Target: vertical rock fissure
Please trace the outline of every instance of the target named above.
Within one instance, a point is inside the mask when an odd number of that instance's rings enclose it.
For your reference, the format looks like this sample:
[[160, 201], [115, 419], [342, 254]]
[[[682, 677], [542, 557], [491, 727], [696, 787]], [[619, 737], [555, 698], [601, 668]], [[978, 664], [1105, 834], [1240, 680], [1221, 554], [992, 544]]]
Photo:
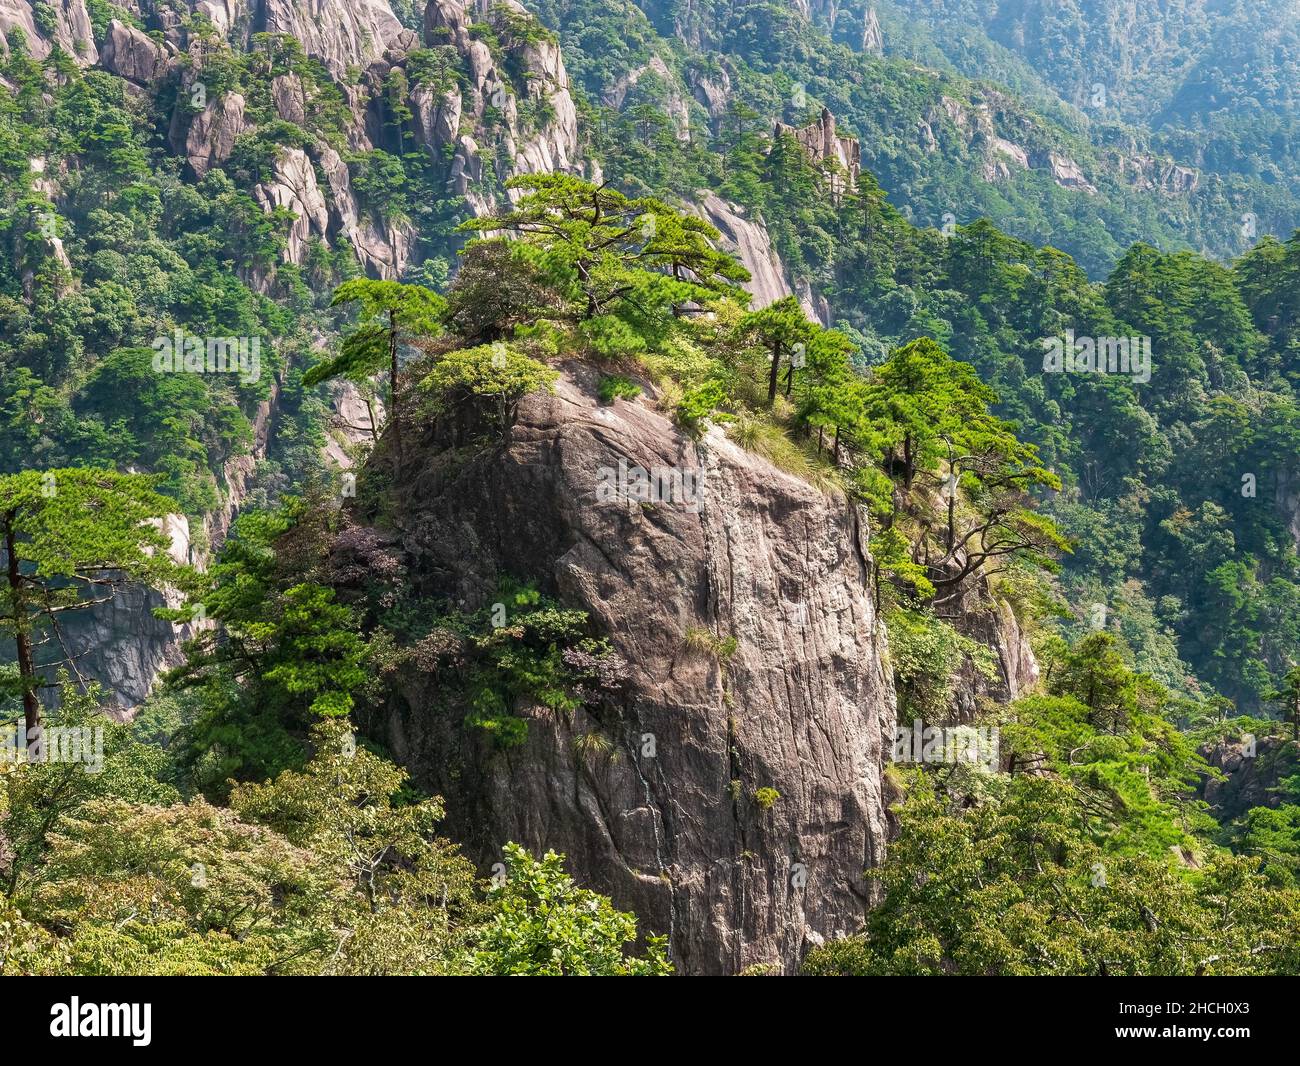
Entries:
[[[707, 584], [705, 616], [711, 618], [715, 636], [722, 637], [722, 608], [715, 568], [725, 568], [728, 602], [735, 602], [734, 567], [730, 542], [724, 525], [721, 552], [712, 534], [709, 491], [700, 491], [698, 519], [705, 548], [705, 579]], [[742, 964], [747, 895], [745, 862], [749, 850], [740, 797], [734, 794], [730, 796], [735, 836], [732, 868], [733, 876], [733, 890], [737, 908], [732, 937], [733, 972], [737, 972]], [[726, 758], [728, 783], [743, 780], [736, 729], [736, 720], [728, 701], [725, 667], [719, 662], [719, 682], [722, 695], [722, 709], [726, 715]], [[711, 453], [701, 438], [693, 442], [697, 468], [701, 471], [700, 484], [719, 483], [718, 477], [709, 477]]]
[[676, 912], [677, 908], [675, 883], [667, 864], [664, 848], [664, 817], [659, 805], [655, 802], [651, 786], [640, 764], [640, 753], [636, 743], [635, 729], [629, 740], [630, 761], [636, 772], [643, 789], [646, 805], [650, 812], [654, 839], [656, 860], [659, 876], [667, 881], [669, 892], [669, 927], [667, 933], [670, 950], [675, 955]]

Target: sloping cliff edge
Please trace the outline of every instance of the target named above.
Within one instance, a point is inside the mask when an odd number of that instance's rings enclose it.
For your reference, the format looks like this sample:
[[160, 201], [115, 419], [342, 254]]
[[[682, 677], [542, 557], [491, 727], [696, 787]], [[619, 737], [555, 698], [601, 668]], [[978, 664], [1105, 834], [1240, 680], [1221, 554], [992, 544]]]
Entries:
[[[870, 595], [865, 521], [855, 510], [734, 445], [718, 428], [693, 441], [643, 399], [601, 406], [595, 398], [598, 375], [589, 367], [568, 363], [554, 393], [527, 398], [506, 441], [466, 463], [444, 467], [435, 441], [425, 441], [427, 462], [403, 487], [399, 547], [416, 592], [475, 609], [493, 601], [501, 577], [530, 580], [571, 607], [583, 608], [628, 664], [621, 692], [571, 718], [528, 707], [528, 741], [503, 752], [463, 723], [464, 708], [446, 706], [424, 675], [411, 675], [371, 729], [422, 784], [448, 800], [448, 831], [487, 872], [506, 841], [566, 853], [571, 873], [641, 915], [644, 930], [667, 935], [681, 973], [733, 973], [759, 965], [791, 973], [810, 947], [859, 927], [871, 895], [863, 873], [882, 859], [886, 836], [883, 763], [896, 712], [883, 635]], [[697, 506], [596, 501], [597, 478], [620, 463], [674, 469], [703, 478]], [[698, 628], [738, 644], [726, 661], [691, 648], [685, 634]], [[596, 729], [612, 743], [607, 753], [585, 756], [573, 739]], [[766, 806], [754, 797], [758, 789], [775, 789], [780, 798]]]

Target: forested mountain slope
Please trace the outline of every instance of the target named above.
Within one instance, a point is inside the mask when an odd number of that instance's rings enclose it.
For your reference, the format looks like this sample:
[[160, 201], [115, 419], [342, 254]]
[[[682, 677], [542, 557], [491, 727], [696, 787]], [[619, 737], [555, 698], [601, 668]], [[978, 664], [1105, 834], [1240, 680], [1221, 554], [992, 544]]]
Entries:
[[1117, 147], [1144, 140], [1158, 156], [1167, 154], [1199, 172], [1216, 190], [1206, 210], [1222, 215], [1192, 238], [1192, 247], [1221, 256], [1240, 252], [1261, 233], [1287, 237], [1294, 223], [1296, 190], [1300, 187], [1300, 161], [1296, 156], [1296, 67], [1300, 57], [1296, 4], [1291, 0], [1251, 3], [1196, 0], [1180, 3], [1083, 0], [1062, 3], [1022, 2], [971, 3], [964, 0], [904, 0], [879, 4], [887, 37], [892, 26], [900, 55], [943, 58], [967, 75], [1012, 84], [1045, 107], [1056, 100], [1085, 120], [1092, 143]]
[[1215, 115], [1243, 130], [1262, 112], [1288, 118], [1294, 107], [1293, 84], [1297, 54], [1296, 6], [1292, 0], [1268, 0], [1254, 5], [1233, 0], [1186, 0], [1172, 4], [1155, 0], [1084, 0], [977, 3], [966, 0], [896, 0], [889, 7], [934, 29], [943, 24], [960, 28], [952, 37], [986, 38], [1025, 62], [1019, 70], [1007, 59], [983, 73], [1003, 81], [1003, 73], [1032, 69], [1065, 100], [1086, 108], [1096, 82], [1105, 86], [1108, 103], [1123, 120], [1156, 126], [1206, 127]]
[[[717, 132], [730, 101], [798, 123], [824, 103], [862, 144], [864, 164], [915, 224], [941, 228], [949, 217], [962, 224], [983, 216], [1017, 237], [1067, 250], [1094, 277], [1103, 276], [1132, 242], [1142, 240], [1169, 250], [1187, 247], [1223, 258], [1244, 252], [1263, 233], [1288, 236], [1297, 214], [1296, 169], [1285, 150], [1292, 138], [1247, 102], [1225, 121], [1221, 138], [1185, 124], [1173, 130], [1127, 110], [1113, 93], [1126, 86], [1131, 100], [1143, 95], [1101, 45], [1070, 55], [1097, 55], [1105, 70], [1088, 82], [1089, 95], [1083, 102], [1053, 84], [1043, 71], [982, 31], [982, 19], [923, 5], [815, 4], [677, 5], [650, 0], [640, 4], [544, 3], [537, 10], [560, 34], [576, 77], [594, 98], [652, 102], [661, 119], [643, 118], [652, 126], [668, 115], [680, 135], [688, 121]], [[1148, 27], [1136, 26], [1126, 38], [1125, 57], [1140, 54]], [[674, 181], [689, 182], [697, 167], [674, 166]], [[1177, 36], [1177, 18], [1165, 16], [1168, 36]], [[735, 130], [744, 113], [725, 123]], [[1062, 31], [1050, 40], [1074, 40]]]
[[[5, 720], [81, 728], [114, 709], [98, 774], [54, 760], [0, 772], [0, 972], [349, 973], [1237, 973], [1297, 971], [1300, 670], [1300, 410], [1297, 405], [1300, 243], [1260, 235], [1294, 227], [1284, 107], [1242, 130], [1243, 153], [1194, 149], [1189, 129], [1229, 130], [1196, 70], [1228, 62], [1236, 8], [1189, 4], [1191, 36], [1174, 35], [1161, 7], [1084, 5], [1095, 47], [1123, 55], [1143, 31], [1161, 42], [1159, 81], [1106, 81], [1116, 116], [1091, 116], [1071, 95], [1083, 75], [1057, 24], [1028, 4], [994, 18], [958, 5], [517, 3], [255, 0], [1, 1], [0, 514]], [[970, 756], [919, 750], [926, 726], [978, 729]], [[1282, 140], [1269, 169], [1244, 162], [1269, 130]]]

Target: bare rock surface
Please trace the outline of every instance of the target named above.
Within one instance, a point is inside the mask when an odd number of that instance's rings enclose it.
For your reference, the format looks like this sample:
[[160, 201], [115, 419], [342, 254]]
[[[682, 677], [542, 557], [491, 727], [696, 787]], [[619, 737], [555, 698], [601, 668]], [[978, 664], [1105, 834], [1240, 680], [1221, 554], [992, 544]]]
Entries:
[[965, 656], [956, 672], [951, 710], [955, 722], [970, 722], [987, 703], [1004, 704], [1020, 698], [1038, 685], [1041, 668], [1010, 605], [990, 594], [984, 581], [978, 581], [963, 595], [955, 625], [958, 631], [992, 652], [986, 673]]
[[[614, 81], [603, 95], [603, 103], [618, 109], [622, 109], [629, 95], [646, 75], [651, 75], [663, 88], [662, 104], [673, 123], [676, 137], [684, 142], [690, 140], [690, 114], [688, 105], [677, 78], [659, 56], [655, 54], [647, 63], [632, 69]], [[696, 85], [704, 86], [708, 83], [701, 78]]]
[[715, 74], [709, 74], [694, 68], [689, 68], [686, 75], [693, 96], [707, 112], [710, 120], [715, 123], [725, 115], [730, 102], [732, 89], [731, 79], [727, 69], [720, 67]]
[[405, 31], [386, 0], [296, 0], [254, 0], [256, 29], [261, 32], [287, 34], [301, 42], [307, 54], [321, 60], [336, 78], [343, 78], [349, 67], [365, 65], [381, 57], [390, 46], [399, 41]]
[[324, 195], [317, 182], [315, 171], [309, 158], [302, 149], [281, 147], [277, 151], [271, 179], [254, 187], [253, 197], [268, 213], [276, 208], [285, 208], [297, 216], [289, 230], [286, 257], [289, 262], [299, 264], [303, 261], [309, 238], [314, 235], [323, 238], [328, 230], [329, 212]]
[[[594, 370], [570, 364], [553, 394], [528, 398], [506, 442], [467, 462], [445, 465], [431, 440], [421, 446], [428, 463], [406, 481], [399, 547], [416, 590], [473, 608], [489, 603], [503, 575], [531, 581], [569, 606], [585, 609], [628, 664], [620, 692], [567, 718], [524, 706], [529, 739], [520, 747], [500, 752], [462, 721], [465, 709], [442, 706], [426, 675], [411, 674], [375, 731], [420, 782], [448, 799], [448, 830], [486, 870], [507, 840], [566, 853], [573, 874], [642, 916], [644, 929], [669, 935], [674, 959], [685, 972], [736, 972], [758, 963], [792, 971], [809, 947], [859, 927], [870, 895], [862, 872], [883, 858], [886, 830], [882, 783], [882, 737], [892, 734], [895, 702], [883, 655], [884, 636], [869, 594], [865, 519], [841, 499], [831, 498], [734, 444], [717, 428], [694, 442], [644, 400], [599, 406]], [[597, 473], [622, 461], [646, 468], [671, 467], [704, 477], [697, 505], [596, 502]], [[691, 646], [692, 630], [738, 642], [726, 660]], [[596, 730], [612, 742], [607, 755], [580, 755], [574, 738]], [[754, 794], [768, 787], [780, 795], [766, 810]]]
[[[418, 138], [437, 156], [445, 151], [452, 156], [448, 182], [449, 192], [465, 197], [476, 214], [490, 213], [496, 207], [495, 196], [482, 183], [490, 175], [502, 183], [518, 174], [580, 172], [576, 110], [559, 44], [549, 34], [517, 34], [510, 21], [533, 20], [527, 9], [514, 0], [507, 0], [486, 19], [493, 24], [513, 76], [497, 68], [493, 55], [482, 41], [470, 39], [469, 27], [478, 17], [468, 0], [431, 0], [425, 12], [424, 37], [427, 46], [450, 44], [464, 55], [468, 74], [465, 92], [438, 99], [428, 95], [412, 102]], [[490, 107], [500, 118], [500, 131], [489, 132], [485, 117]], [[504, 164], [498, 168], [494, 144], [499, 135], [504, 151]], [[546, 117], [527, 122], [521, 114], [521, 103], [528, 103], [530, 113]]]
[[138, 29], [114, 19], [109, 24], [100, 58], [101, 64], [108, 70], [139, 85], [146, 85], [160, 78], [167, 72], [169, 64], [169, 50]]
[[272, 102], [278, 116], [284, 121], [297, 125], [303, 125], [306, 121], [307, 105], [302, 82], [296, 74], [281, 74], [272, 79], [270, 89]]
[[869, 7], [864, 16], [862, 37], [860, 43], [861, 51], [876, 54], [883, 54], [884, 48], [884, 42], [883, 33], [875, 7]]
[[26, 44], [29, 54], [36, 59], [42, 59], [49, 55], [55, 43], [81, 65], [92, 65], [98, 60], [98, 53], [85, 0], [49, 0], [48, 6], [53, 16], [53, 32], [47, 35], [42, 27], [38, 27], [35, 10], [31, 0], [0, 0], [0, 57], [9, 55], [7, 37], [13, 30], [21, 30], [26, 39]]
[[[118, 718], [129, 718], [131, 710], [148, 696], [160, 671], [181, 663], [180, 642], [195, 634], [193, 627], [157, 619], [153, 614], [154, 608], [180, 606], [184, 599], [174, 591], [152, 589], [132, 584], [124, 587], [95, 607], [67, 614], [41, 661], [60, 662], [71, 659], [70, 675], [98, 682], [102, 686], [108, 709]], [[153, 523], [170, 539], [168, 552], [176, 563], [185, 564], [191, 561], [191, 533], [188, 519], [182, 514], [171, 514]], [[45, 696], [55, 703], [59, 694], [50, 689]]]
[[[770, 236], [762, 223], [745, 215], [739, 206], [725, 201], [712, 192], [701, 192], [697, 204], [688, 206], [718, 230], [722, 249], [735, 256], [750, 273], [751, 279], [743, 285], [752, 297], [752, 309], [760, 309], [794, 293], [782, 260], [772, 246]], [[830, 308], [819, 306], [806, 286], [799, 293], [800, 302], [810, 318], [826, 323]]]
[[202, 178], [208, 170], [230, 158], [236, 137], [245, 130], [245, 98], [237, 92], [228, 92], [207, 102], [202, 111], [194, 117], [184, 135], [184, 150], [190, 167], [198, 178]]
[[817, 162], [833, 164], [837, 171], [832, 188], [833, 192], [850, 192], [855, 189], [860, 176], [861, 166], [861, 155], [860, 144], [856, 138], [839, 134], [835, 117], [827, 108], [823, 108], [817, 120], [803, 127], [792, 127], [780, 122], [775, 124], [775, 135], [787, 134], [794, 137]]
[[1300, 473], [1284, 467], [1274, 474], [1274, 496], [1279, 512], [1286, 522], [1289, 531], [1298, 548], [1300, 548]]

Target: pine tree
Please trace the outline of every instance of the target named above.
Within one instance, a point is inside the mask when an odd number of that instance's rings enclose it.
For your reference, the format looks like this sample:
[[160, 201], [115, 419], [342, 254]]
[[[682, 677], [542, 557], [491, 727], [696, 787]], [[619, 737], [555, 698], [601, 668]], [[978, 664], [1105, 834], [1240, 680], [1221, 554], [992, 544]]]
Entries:
[[402, 459], [401, 414], [399, 387], [400, 353], [402, 348], [417, 339], [435, 336], [441, 331], [441, 320], [446, 304], [442, 297], [423, 286], [362, 278], [348, 281], [336, 287], [330, 306], [357, 305], [359, 309], [358, 325], [343, 338], [339, 355], [312, 366], [302, 378], [308, 387], [339, 376], [355, 381], [363, 381], [387, 370], [389, 381], [391, 418], [399, 465]]
[[155, 477], [84, 468], [64, 468], [0, 475], [0, 533], [6, 577], [0, 597], [0, 631], [15, 643], [18, 672], [17, 685], [29, 734], [40, 728], [42, 717], [38, 691], [46, 684], [36, 662], [36, 647], [45, 639], [61, 640], [58, 621], [63, 614], [109, 601], [127, 581], [138, 581], [158, 587], [185, 581], [187, 570], [174, 564], [167, 553], [169, 543], [158, 522], [175, 509], [175, 504], [154, 491]]

